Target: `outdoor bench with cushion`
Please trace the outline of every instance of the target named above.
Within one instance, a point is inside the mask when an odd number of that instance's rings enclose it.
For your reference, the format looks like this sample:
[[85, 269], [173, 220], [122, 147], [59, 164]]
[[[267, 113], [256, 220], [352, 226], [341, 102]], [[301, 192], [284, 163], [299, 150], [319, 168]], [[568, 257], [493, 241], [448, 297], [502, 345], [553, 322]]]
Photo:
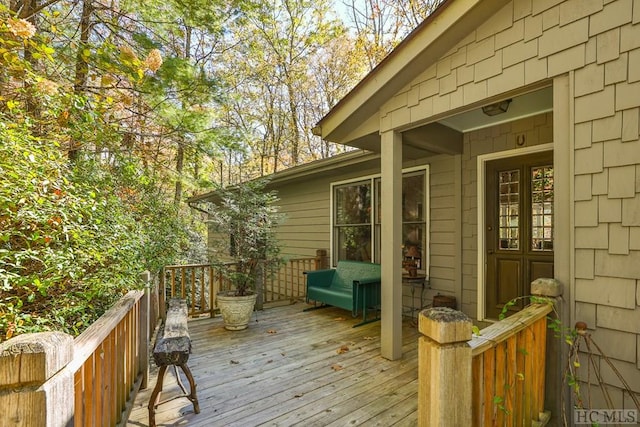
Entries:
[[354, 318], [361, 312], [363, 317], [362, 322], [353, 326], [356, 327], [379, 319], [378, 315], [373, 319], [367, 319], [367, 309], [373, 308], [377, 310], [380, 304], [381, 287], [381, 271], [380, 264], [355, 261], [339, 261], [335, 269], [318, 270], [305, 272], [307, 279], [306, 298], [307, 302], [311, 301], [324, 303], [325, 305], [306, 309], [305, 311], [328, 306], [334, 306], [351, 311]]

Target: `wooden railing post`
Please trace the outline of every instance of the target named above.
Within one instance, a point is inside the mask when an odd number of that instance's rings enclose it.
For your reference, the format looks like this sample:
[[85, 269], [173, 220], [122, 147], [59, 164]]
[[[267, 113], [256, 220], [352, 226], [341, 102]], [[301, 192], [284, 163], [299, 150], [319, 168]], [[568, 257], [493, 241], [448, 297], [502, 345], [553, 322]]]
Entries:
[[463, 313], [446, 307], [439, 307], [423, 310], [419, 316], [419, 330], [422, 335], [419, 339], [419, 348], [418, 425], [422, 427], [433, 426], [470, 426], [472, 418], [472, 355], [471, 348], [467, 342], [472, 338], [472, 323], [470, 318]]
[[166, 319], [166, 291], [165, 276], [166, 272], [164, 267], [160, 269], [159, 289], [158, 292], [158, 303], [159, 315], [161, 319]]
[[318, 249], [317, 251], [316, 249], [315, 266], [315, 270], [328, 269], [329, 267], [329, 258], [327, 254], [327, 250], [323, 249]]
[[20, 335], [0, 344], [0, 407], [2, 411], [0, 418], [0, 426], [13, 426], [17, 425], [32, 426], [62, 427], [72, 424], [74, 412], [74, 382], [73, 373], [64, 367], [73, 359], [73, 339], [70, 335], [60, 332], [44, 332]]
[[146, 271], [140, 274], [140, 279], [144, 284], [144, 295], [142, 296], [139, 314], [139, 318], [140, 332], [137, 338], [139, 342], [138, 346], [139, 350], [139, 365], [142, 376], [141, 385], [141, 389], [146, 389], [148, 385], [149, 369], [149, 348], [151, 321], [150, 298], [151, 286], [151, 275], [149, 271]]
[[[563, 385], [565, 362], [568, 358], [569, 346], [565, 344], [564, 339], [558, 339], [558, 334], [550, 331], [546, 338], [545, 383], [543, 399], [544, 407], [551, 411], [552, 419], [551, 424], [560, 424], [558, 416], [564, 412], [572, 414], [571, 389]], [[563, 290], [562, 285], [557, 279], [549, 278], [540, 278], [531, 282], [531, 293], [535, 296], [548, 298], [554, 302], [554, 312], [561, 324], [567, 327], [570, 323], [569, 310], [564, 310], [562, 298]], [[563, 403], [566, 408], [562, 409]]]

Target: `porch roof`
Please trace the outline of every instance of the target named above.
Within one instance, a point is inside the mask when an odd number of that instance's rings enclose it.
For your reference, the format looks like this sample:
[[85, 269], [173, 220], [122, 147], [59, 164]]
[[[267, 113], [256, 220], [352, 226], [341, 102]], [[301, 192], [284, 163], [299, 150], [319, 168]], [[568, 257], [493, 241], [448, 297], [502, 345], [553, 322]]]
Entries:
[[[375, 151], [379, 151], [379, 123], [378, 112], [383, 104], [414, 79], [436, 62], [473, 29], [478, 26], [508, 2], [504, 0], [445, 0], [440, 6], [399, 44], [389, 55], [319, 121], [314, 132], [326, 140]], [[445, 126], [436, 126], [438, 131], [445, 132]]]
[[[356, 165], [361, 168], [374, 167], [379, 167], [380, 163], [380, 154], [364, 150], [353, 150], [330, 157], [295, 166], [269, 175], [269, 186], [273, 186], [299, 180], [309, 176], [317, 177], [327, 175], [334, 175], [342, 170], [350, 170]], [[187, 199], [188, 204], [207, 201], [215, 197], [218, 191], [214, 190], [194, 196]]]
[[[503, 0], [446, 0], [372, 71], [327, 114], [318, 123], [313, 132], [326, 140], [376, 152], [381, 152], [381, 132], [391, 130], [402, 133], [403, 159], [408, 160], [440, 154], [461, 154], [463, 133], [551, 111], [553, 102], [550, 81], [542, 81], [523, 87], [498, 92], [476, 102], [442, 111], [429, 117], [415, 118], [410, 108], [394, 110], [399, 106], [408, 104], [411, 97], [416, 97], [419, 90], [417, 79], [427, 70], [434, 67], [441, 59], [455, 51], [456, 45], [473, 34], [474, 30], [487, 22], [510, 2]], [[494, 116], [483, 114], [481, 107], [505, 100], [512, 101], [507, 113]]]

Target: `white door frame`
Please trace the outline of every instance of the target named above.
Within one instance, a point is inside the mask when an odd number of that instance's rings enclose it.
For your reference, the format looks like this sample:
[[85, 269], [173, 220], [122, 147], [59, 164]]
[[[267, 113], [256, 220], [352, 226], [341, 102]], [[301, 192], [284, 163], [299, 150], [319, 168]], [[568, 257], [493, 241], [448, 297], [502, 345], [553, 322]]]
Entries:
[[477, 160], [477, 234], [478, 234], [477, 247], [477, 321], [487, 321], [486, 317], [486, 294], [485, 290], [486, 260], [485, 246], [486, 240], [485, 214], [486, 202], [485, 192], [486, 176], [486, 163], [494, 160], [512, 157], [547, 151], [553, 151], [554, 146], [553, 142], [534, 146], [478, 155]]

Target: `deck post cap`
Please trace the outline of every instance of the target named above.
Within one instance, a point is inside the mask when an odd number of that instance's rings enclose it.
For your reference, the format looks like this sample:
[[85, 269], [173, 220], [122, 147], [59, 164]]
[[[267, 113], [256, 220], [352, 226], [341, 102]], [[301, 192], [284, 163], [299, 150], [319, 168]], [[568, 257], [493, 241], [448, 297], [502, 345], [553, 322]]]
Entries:
[[448, 307], [435, 307], [421, 311], [419, 318], [419, 330], [424, 335], [440, 344], [446, 344], [460, 342], [465, 342], [471, 339], [472, 335], [472, 321], [466, 314]]

